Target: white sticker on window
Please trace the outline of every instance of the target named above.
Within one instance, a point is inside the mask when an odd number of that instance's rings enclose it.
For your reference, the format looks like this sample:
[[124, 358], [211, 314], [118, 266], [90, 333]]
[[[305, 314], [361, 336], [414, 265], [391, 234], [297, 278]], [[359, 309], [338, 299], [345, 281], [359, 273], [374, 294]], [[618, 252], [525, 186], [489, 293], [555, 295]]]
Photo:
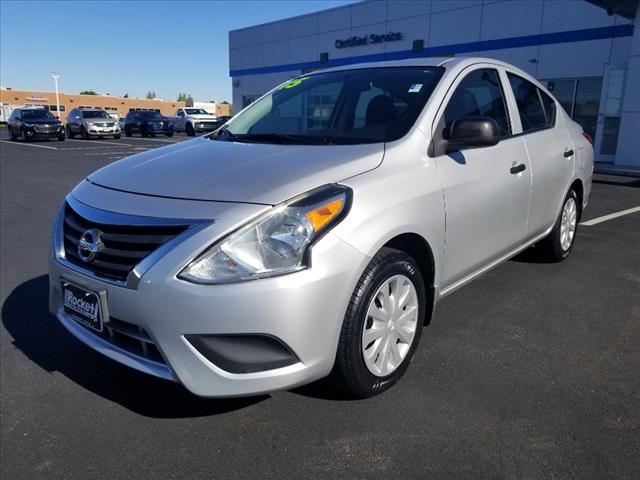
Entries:
[[416, 93], [420, 92], [423, 86], [423, 84], [412, 84], [409, 89], [408, 92], [411, 93]]

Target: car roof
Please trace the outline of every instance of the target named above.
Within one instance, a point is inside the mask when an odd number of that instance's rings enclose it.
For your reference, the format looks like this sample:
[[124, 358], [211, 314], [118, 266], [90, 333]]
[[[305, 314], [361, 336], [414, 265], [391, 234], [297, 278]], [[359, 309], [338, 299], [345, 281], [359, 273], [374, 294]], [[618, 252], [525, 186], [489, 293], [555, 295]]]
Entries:
[[463, 68], [470, 65], [481, 63], [490, 63], [518, 70], [511, 65], [496, 59], [481, 57], [425, 57], [421, 58], [416, 58], [397, 60], [391, 60], [379, 62], [371, 62], [357, 63], [319, 70], [313, 73], [340, 71], [358, 69], [374, 68], [399, 67], [445, 66], [451, 68], [458, 67]]

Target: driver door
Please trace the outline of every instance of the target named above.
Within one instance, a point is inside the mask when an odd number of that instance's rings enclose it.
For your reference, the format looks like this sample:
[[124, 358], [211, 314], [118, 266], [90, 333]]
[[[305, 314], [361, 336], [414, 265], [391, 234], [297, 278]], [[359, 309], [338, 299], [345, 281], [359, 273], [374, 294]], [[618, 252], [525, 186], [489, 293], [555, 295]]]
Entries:
[[504, 87], [498, 69], [474, 66], [465, 71], [457, 78], [441, 108], [435, 125], [434, 138], [446, 137], [447, 129], [454, 120], [467, 116], [485, 116], [493, 118], [500, 126], [501, 138], [498, 144], [489, 147], [471, 148], [436, 156], [435, 161], [443, 181], [446, 219], [445, 244], [442, 290], [452, 289], [470, 275], [495, 261], [521, 244], [526, 237], [531, 185], [531, 170], [523, 138], [512, 136], [511, 124]]

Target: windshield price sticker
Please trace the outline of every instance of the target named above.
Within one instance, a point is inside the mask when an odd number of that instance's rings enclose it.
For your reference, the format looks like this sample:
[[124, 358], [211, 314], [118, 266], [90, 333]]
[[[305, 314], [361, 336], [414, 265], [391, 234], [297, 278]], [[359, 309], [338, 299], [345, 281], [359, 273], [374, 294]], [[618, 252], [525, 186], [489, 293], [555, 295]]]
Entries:
[[421, 90], [423, 86], [423, 84], [412, 84], [409, 89], [408, 92], [409, 93], [419, 93]]

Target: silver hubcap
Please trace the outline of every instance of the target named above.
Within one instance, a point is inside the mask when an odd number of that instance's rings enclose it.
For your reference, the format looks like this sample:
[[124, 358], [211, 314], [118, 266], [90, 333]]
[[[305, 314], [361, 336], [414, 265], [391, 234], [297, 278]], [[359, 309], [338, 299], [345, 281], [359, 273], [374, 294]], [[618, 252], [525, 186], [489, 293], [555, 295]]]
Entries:
[[565, 203], [563, 208], [560, 229], [560, 244], [563, 251], [567, 251], [571, 246], [575, 234], [577, 218], [577, 206], [574, 198], [570, 196]]
[[418, 301], [416, 289], [411, 280], [403, 275], [396, 275], [386, 280], [378, 289], [372, 299], [368, 308], [362, 336], [362, 351], [365, 363], [370, 372], [379, 377], [383, 377], [392, 373], [400, 365], [407, 355], [414, 339], [418, 320]]

